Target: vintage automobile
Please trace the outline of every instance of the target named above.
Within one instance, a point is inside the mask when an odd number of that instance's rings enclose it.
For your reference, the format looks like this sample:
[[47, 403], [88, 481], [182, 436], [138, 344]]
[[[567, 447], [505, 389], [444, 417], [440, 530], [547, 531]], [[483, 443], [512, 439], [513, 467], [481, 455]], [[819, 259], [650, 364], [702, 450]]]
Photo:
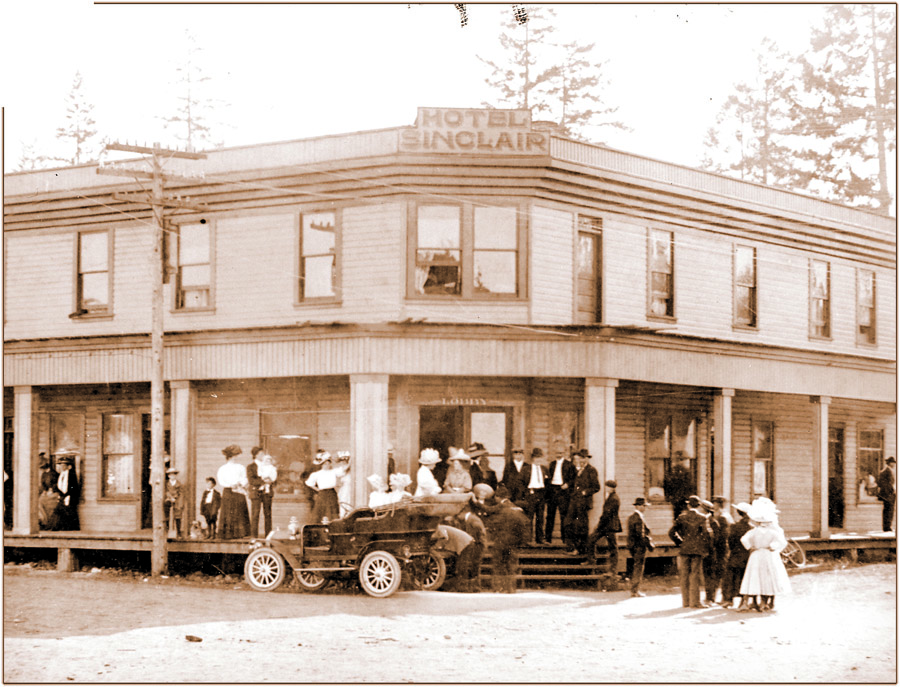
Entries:
[[343, 518], [324, 524], [303, 525], [297, 532], [276, 530], [263, 539], [253, 539], [250, 544], [250, 553], [245, 564], [245, 579], [252, 588], [259, 591], [272, 591], [283, 583], [289, 565], [300, 588], [307, 591], [319, 590], [332, 580], [356, 576], [362, 589], [372, 597], [388, 597], [398, 590], [404, 575], [415, 585], [425, 589], [439, 589], [446, 575], [444, 556], [432, 551], [433, 535], [444, 517], [457, 514], [469, 499], [468, 494], [441, 494], [433, 496], [411, 499], [373, 509], [367, 508], [356, 509]]

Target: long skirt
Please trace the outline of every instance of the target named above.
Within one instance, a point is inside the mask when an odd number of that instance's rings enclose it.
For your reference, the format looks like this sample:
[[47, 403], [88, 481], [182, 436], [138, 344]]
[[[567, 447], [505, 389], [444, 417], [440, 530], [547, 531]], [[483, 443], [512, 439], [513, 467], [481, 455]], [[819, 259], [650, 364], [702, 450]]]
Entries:
[[768, 549], [756, 549], [751, 552], [740, 587], [740, 595], [765, 595], [770, 596], [790, 592], [790, 582], [779, 553]]
[[217, 525], [217, 538], [224, 539], [237, 539], [249, 536], [250, 528], [249, 512], [246, 499], [244, 495], [229, 488], [223, 488], [221, 503]]
[[322, 523], [326, 517], [329, 521], [338, 519], [339, 515], [339, 506], [337, 492], [333, 488], [318, 490], [314, 495], [314, 504], [312, 517], [314, 523]]

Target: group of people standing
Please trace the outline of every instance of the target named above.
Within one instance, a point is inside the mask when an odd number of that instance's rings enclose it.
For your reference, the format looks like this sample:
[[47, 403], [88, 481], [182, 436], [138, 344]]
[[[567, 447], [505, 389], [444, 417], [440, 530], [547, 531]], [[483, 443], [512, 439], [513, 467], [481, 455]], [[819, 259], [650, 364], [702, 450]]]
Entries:
[[76, 531], [80, 529], [78, 509], [81, 493], [80, 483], [75, 466], [75, 459], [78, 454], [75, 450], [61, 449], [54, 454], [58, 471], [44, 451], [39, 454], [39, 477], [38, 516], [39, 528], [43, 530]]
[[[776, 504], [766, 497], [756, 498], [752, 505], [741, 503], [732, 506], [740, 517], [736, 523], [725, 510], [726, 498], [717, 495], [711, 502], [692, 494], [687, 501], [687, 508], [679, 514], [668, 534], [679, 548], [678, 560], [683, 607], [706, 608], [715, 603], [718, 591], [721, 587], [721, 606], [731, 608], [739, 595], [741, 601], [735, 610], [742, 612], [751, 610], [774, 611], [774, 596], [790, 591], [789, 579], [779, 553], [788, 545], [784, 533], [778, 524]], [[705, 601], [700, 598], [701, 578], [705, 584]]]

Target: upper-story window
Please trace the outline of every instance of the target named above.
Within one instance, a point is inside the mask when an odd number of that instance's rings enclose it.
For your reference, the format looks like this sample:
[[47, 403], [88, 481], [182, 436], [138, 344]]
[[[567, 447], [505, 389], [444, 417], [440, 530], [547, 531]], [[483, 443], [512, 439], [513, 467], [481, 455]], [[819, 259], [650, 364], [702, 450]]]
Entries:
[[410, 276], [409, 294], [415, 296], [453, 296], [465, 298], [515, 297], [521, 295], [524, 270], [523, 242], [524, 224], [517, 206], [493, 206], [421, 204], [410, 207]]
[[601, 271], [602, 223], [600, 218], [579, 216], [578, 223], [575, 323], [580, 324], [590, 324], [601, 322]]
[[176, 248], [176, 309], [212, 308], [212, 273], [211, 248], [212, 228], [210, 223], [202, 219], [199, 223], [181, 225], [175, 237]]
[[756, 328], [758, 324], [757, 264], [755, 248], [746, 246], [736, 246], [734, 253], [734, 326]]
[[77, 260], [76, 315], [107, 314], [111, 312], [111, 290], [110, 231], [82, 232], [77, 234]]
[[337, 276], [339, 272], [337, 262], [337, 230], [336, 213], [332, 211], [301, 214], [300, 220], [299, 301], [315, 299], [333, 299], [337, 294]]
[[830, 282], [830, 266], [828, 262], [813, 259], [810, 263], [810, 336], [820, 338], [831, 338], [831, 305]]
[[870, 270], [858, 269], [857, 274], [857, 342], [872, 345], [876, 345], [876, 293], [875, 272]]
[[649, 293], [648, 316], [674, 318], [674, 236], [671, 231], [655, 230], [650, 230], [648, 252]]

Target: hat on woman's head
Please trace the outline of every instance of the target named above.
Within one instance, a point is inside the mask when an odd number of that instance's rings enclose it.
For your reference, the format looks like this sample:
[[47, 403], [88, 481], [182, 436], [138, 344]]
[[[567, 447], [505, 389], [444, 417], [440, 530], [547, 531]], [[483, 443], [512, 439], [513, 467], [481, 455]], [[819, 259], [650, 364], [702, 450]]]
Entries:
[[392, 490], [403, 490], [412, 483], [412, 479], [408, 474], [402, 473], [394, 473], [390, 475], [389, 480], [390, 486]]
[[237, 444], [232, 444], [223, 449], [222, 451], [226, 458], [230, 458], [242, 453], [242, 449]]
[[739, 502], [741, 503], [731, 505], [733, 508], [740, 513], [749, 514], [751, 507], [748, 503], [744, 502]]
[[346, 462], [350, 460], [350, 455], [351, 455], [349, 451], [338, 451], [336, 455], [339, 462], [343, 461]]
[[455, 454], [450, 456], [448, 460], [454, 461], [467, 462], [471, 462], [471, 458], [463, 449], [459, 449]]
[[326, 451], [320, 449], [317, 453], [313, 461], [313, 465], [320, 465], [326, 462], [331, 460], [331, 454]]
[[375, 489], [383, 489], [387, 486], [381, 476], [377, 474], [372, 474], [367, 478], [367, 482]]
[[466, 453], [472, 458], [476, 458], [489, 453], [485, 448], [483, 444], [478, 442], [474, 442], [466, 449]]
[[427, 448], [422, 450], [420, 454], [419, 463], [423, 465], [434, 465], [440, 462], [440, 457], [437, 450], [431, 448]]
[[749, 515], [752, 520], [762, 523], [767, 523], [777, 521], [777, 509], [774, 503], [769, 499], [765, 497], [761, 497], [754, 500], [750, 508]]

